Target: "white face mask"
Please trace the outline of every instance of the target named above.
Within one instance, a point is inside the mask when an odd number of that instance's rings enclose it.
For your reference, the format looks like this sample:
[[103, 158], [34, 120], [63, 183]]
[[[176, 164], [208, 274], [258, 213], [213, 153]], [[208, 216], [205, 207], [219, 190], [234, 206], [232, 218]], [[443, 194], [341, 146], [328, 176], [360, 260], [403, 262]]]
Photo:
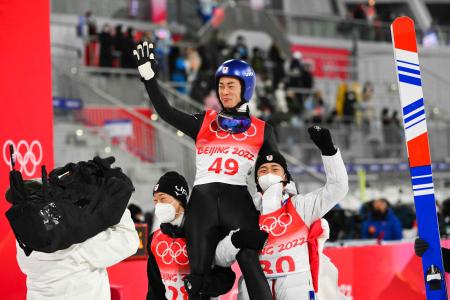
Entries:
[[157, 203], [155, 206], [155, 215], [161, 223], [169, 223], [175, 219], [176, 213], [175, 207], [169, 203]]
[[270, 174], [263, 175], [259, 177], [258, 182], [258, 183], [264, 193], [271, 185], [284, 181], [283, 180], [283, 178], [277, 175], [276, 175], [269, 173]]
[[282, 207], [283, 203], [283, 183], [278, 182], [278, 183], [273, 184], [265, 191], [264, 192], [262, 196], [262, 214], [267, 214], [272, 212]]

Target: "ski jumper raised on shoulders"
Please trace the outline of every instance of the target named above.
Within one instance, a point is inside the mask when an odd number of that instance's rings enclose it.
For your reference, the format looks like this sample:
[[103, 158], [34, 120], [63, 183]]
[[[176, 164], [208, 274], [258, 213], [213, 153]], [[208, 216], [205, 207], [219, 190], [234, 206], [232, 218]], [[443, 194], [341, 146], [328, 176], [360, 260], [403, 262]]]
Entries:
[[[187, 250], [190, 262], [191, 274], [186, 278], [201, 278], [210, 271], [217, 243], [232, 230], [241, 229], [258, 230], [258, 214], [247, 188], [247, 176], [254, 165], [259, 152], [278, 151], [272, 127], [263, 121], [250, 115], [248, 103], [252, 97], [255, 86], [255, 74], [251, 66], [243, 61], [234, 59], [226, 61], [215, 72], [216, 90], [222, 109], [220, 113], [210, 110], [195, 114], [188, 114], [171, 107], [160, 89], [155, 76], [157, 71], [152, 45], [144, 42], [133, 53], [137, 61], [138, 69], [155, 110], [162, 119], [193, 139], [196, 147], [196, 175], [193, 189], [186, 212], [185, 231], [187, 242]], [[257, 250], [241, 249], [236, 258], [247, 284], [250, 298], [259, 300], [272, 299], [269, 287], [259, 264]], [[190, 295], [190, 299], [197, 299], [196, 295]]]

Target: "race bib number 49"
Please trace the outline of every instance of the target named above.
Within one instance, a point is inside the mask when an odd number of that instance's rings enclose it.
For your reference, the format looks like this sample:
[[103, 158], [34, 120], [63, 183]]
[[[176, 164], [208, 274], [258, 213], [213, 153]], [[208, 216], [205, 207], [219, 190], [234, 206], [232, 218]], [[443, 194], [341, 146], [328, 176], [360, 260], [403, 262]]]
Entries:
[[220, 157], [216, 159], [215, 159], [208, 169], [209, 172], [213, 172], [217, 174], [233, 175], [237, 173], [239, 169], [239, 165], [237, 161], [234, 159], [230, 158], [225, 160], [225, 161]]

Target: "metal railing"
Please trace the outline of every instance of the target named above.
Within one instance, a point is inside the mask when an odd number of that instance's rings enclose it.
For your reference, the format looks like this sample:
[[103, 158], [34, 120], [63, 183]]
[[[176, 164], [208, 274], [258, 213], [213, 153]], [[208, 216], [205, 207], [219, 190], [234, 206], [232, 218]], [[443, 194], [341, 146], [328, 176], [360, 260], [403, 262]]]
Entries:
[[[383, 129], [381, 123], [378, 119], [379, 111], [375, 110], [370, 126], [362, 122], [362, 116], [357, 115], [346, 123], [342, 118], [337, 118], [336, 123], [324, 125], [332, 128], [341, 147], [351, 153], [350, 157], [384, 157], [395, 156], [403, 150], [402, 130]], [[86, 103], [110, 105], [111, 101], [103, 101], [109, 93], [96, 86], [92, 76], [104, 72], [123, 76], [127, 75], [132, 76], [124, 90], [131, 89], [139, 89], [142, 96], [141, 104], [148, 103], [146, 92], [138, 77], [137, 71], [133, 70], [96, 68], [90, 67], [80, 67], [75, 73], [89, 83], [92, 87], [80, 94], [80, 89], [70, 84], [71, 77], [66, 74], [59, 75], [60, 83], [65, 77], [68, 81], [61, 90], [70, 91], [69, 95], [62, 95], [71, 98], [82, 98]], [[436, 143], [442, 146], [432, 150], [435, 159], [445, 159], [448, 155], [446, 149], [450, 149], [450, 137], [447, 137], [450, 128], [445, 114], [434, 115], [435, 108], [431, 106], [428, 110], [429, 117], [434, 118], [441, 116], [444, 120], [429, 120], [432, 141], [436, 139]], [[185, 95], [179, 93], [166, 82], [160, 82], [161, 88], [172, 105], [179, 110], [189, 113], [197, 113], [203, 110], [203, 106]], [[281, 126], [279, 129], [282, 142], [291, 145], [294, 141], [297, 149], [308, 149], [303, 146], [309, 142], [306, 135], [300, 134], [293, 135], [293, 131], [297, 133], [299, 129]], [[315, 90], [301, 89], [290, 89], [294, 92], [309, 95]], [[292, 152], [294, 157], [302, 157], [302, 161], [309, 161], [309, 155], [297, 155], [299, 150]], [[126, 99], [115, 97], [123, 106]], [[292, 159], [293, 165], [300, 165], [300, 161]], [[104, 93], [101, 97], [97, 97], [99, 93]], [[178, 134], [173, 129], [172, 134]], [[93, 96], [88, 93], [94, 91]], [[400, 142], [391, 142], [395, 140]], [[348, 134], [351, 130], [352, 134]]]
[[[225, 21], [220, 25], [220, 29], [226, 32], [231, 30], [229, 27], [234, 25], [234, 30], [238, 29], [251, 29], [258, 25], [260, 31], [266, 31], [283, 46], [285, 42], [274, 36], [269, 27], [275, 27], [276, 31], [286, 36], [286, 33], [294, 35], [344, 39], [348, 40], [379, 41], [391, 42], [390, 23], [378, 21], [371, 23], [361, 20], [343, 18], [338, 16], [306, 14], [295, 14], [285, 11], [273, 9], [265, 9], [262, 11], [254, 11], [247, 2], [225, 1], [222, 7], [225, 11]], [[440, 45], [447, 46], [450, 42], [450, 27], [446, 26], [436, 26]], [[212, 28], [211, 24], [205, 24], [198, 33], [198, 36], [205, 39]], [[416, 28], [417, 39], [420, 44], [427, 31]]]
[[[80, 61], [75, 51], [69, 51], [73, 55], [57, 56], [53, 55], [54, 95], [69, 98], [81, 98], [86, 105], [93, 104], [110, 106], [114, 104], [118, 108], [125, 107], [124, 111], [131, 117], [135, 119], [136, 109], [125, 104], [128, 96], [125, 92], [131, 90], [137, 90], [136, 97], [140, 99], [140, 106], [148, 103], [147, 94], [143, 85], [140, 81], [136, 70], [111, 68], [85, 67], [78, 66]], [[350, 158], [395, 156], [399, 153], [405, 153], [400, 146], [385, 144], [383, 138], [383, 132], [380, 126], [374, 124], [374, 128], [371, 135], [367, 135], [356, 121], [350, 128], [340, 123], [334, 125], [333, 129], [336, 133], [336, 140], [340, 146], [347, 150]], [[163, 150], [156, 150], [154, 160], [166, 161], [174, 158], [178, 165], [185, 164], [186, 174], [190, 171], [192, 175], [195, 171], [192, 141], [185, 137], [180, 138], [178, 132], [163, 122], [153, 122], [146, 116], [140, 115], [139, 119], [146, 120], [141, 122], [147, 126], [154, 123], [163, 127], [165, 131], [157, 129], [156, 139], [160, 145], [168, 144], [168, 150], [161, 146]], [[312, 150], [306, 142], [306, 138], [300, 140], [293, 138], [299, 136], [299, 130], [295, 128], [281, 127], [280, 130], [283, 143], [286, 147], [281, 149], [289, 150], [288, 157], [290, 164], [308, 169], [303, 162], [309, 162], [313, 154], [303, 153], [308, 149]], [[160, 82], [161, 88], [171, 104], [178, 109], [190, 113], [196, 113], [203, 110], [202, 105], [185, 95], [179, 93], [166, 82]], [[430, 134], [431, 138], [439, 133], [438, 144], [442, 146], [436, 148], [439, 153], [432, 156], [441, 159], [448, 156], [445, 150], [450, 148], [450, 138], [446, 138], [448, 126], [438, 127]], [[101, 88], [97, 81], [100, 77], [105, 82], [110, 81], [125, 93], [113, 97], [108, 88]], [[179, 154], [164, 155], [176, 149], [186, 149], [192, 155], [190, 161], [182, 160]], [[323, 175], [314, 171], [308, 172], [308, 181], [311, 177], [314, 181], [323, 180]], [[187, 141], [191, 145], [176, 146], [179, 139]], [[313, 90], [305, 90], [301, 89], [294, 92], [310, 94]], [[126, 84], [122, 84], [117, 78], [127, 79]], [[80, 80], [84, 84], [76, 84], [74, 80]], [[134, 153], [142, 153], [140, 149], [134, 149]], [[434, 126], [432, 121], [429, 126]], [[144, 157], [143, 153], [138, 155]]]
[[[144, 128], [136, 129], [138, 131], [146, 131], [150, 127], [155, 129], [155, 154], [152, 160], [157, 161], [175, 161], [180, 171], [184, 173], [187, 177], [193, 180], [195, 173], [195, 155], [193, 142], [181, 133], [163, 122], [155, 121], [137, 112], [134, 107], [125, 106], [122, 101], [94, 85], [88, 74], [100, 72], [107, 72], [102, 68], [87, 68], [83, 67], [79, 68], [66, 66], [66, 72], [59, 68], [54, 71], [54, 75], [58, 76], [59, 81], [64, 78], [68, 81], [65, 85], [70, 87], [72, 97], [74, 92], [85, 101], [92, 104], [96, 103], [102, 106], [114, 105], [115, 108], [132, 117], [138, 119]], [[171, 104], [176, 108], [189, 113], [199, 112], [203, 110], [202, 106], [188, 97], [179, 93], [166, 83], [160, 81], [161, 89]], [[287, 154], [287, 160], [291, 164], [305, 168], [307, 176], [314, 181], [322, 182], [324, 180], [322, 175], [308, 168], [302, 162]], [[116, 73], [125, 73], [131, 75], [136, 75], [136, 71], [132, 70], [123, 70], [113, 69], [109, 71]], [[141, 149], [132, 149], [131, 152], [138, 153], [142, 153]], [[141, 158], [147, 156], [140, 154]]]
[[[123, 79], [129, 79], [127, 82], [127, 88], [123, 90], [124, 94], [121, 94], [122, 102], [126, 101], [126, 91], [130, 89], [137, 89], [141, 92], [137, 94], [142, 95], [142, 100], [145, 100], [145, 104], [149, 102], [148, 96], [142, 83], [138, 71], [134, 69], [108, 68], [98, 67], [87, 67], [81, 66], [78, 70], [81, 76], [88, 76], [91, 80], [95, 76], [100, 76], [104, 78], [105, 75], [116, 75], [123, 76]], [[167, 82], [159, 80], [159, 85], [172, 106], [187, 113], [196, 113], [203, 110], [203, 106], [185, 94], [180, 93], [175, 90], [177, 86]]]
[[99, 26], [104, 23], [115, 24], [120, 23], [127, 27], [131, 26], [138, 30], [148, 30], [162, 27], [167, 28], [173, 33], [189, 34], [196, 31], [200, 26], [201, 22], [200, 18], [197, 14], [197, 3], [194, 1], [171, 0], [163, 1], [161, 8], [163, 10], [161, 14], [157, 14], [156, 18], [161, 18], [165, 12], [164, 20], [154, 20], [151, 7], [152, 5], [151, 1], [145, 0], [85, 0], [81, 1], [65, 0], [51, 0], [52, 24], [54, 17], [60, 15], [65, 17], [76, 16], [84, 16], [89, 10], [92, 14], [92, 17]]
[[[404, 134], [401, 119], [399, 125], [392, 123], [384, 126], [378, 118], [374, 117], [368, 122], [362, 121], [359, 117], [351, 118], [346, 121], [338, 117], [331, 123], [325, 121], [319, 125], [330, 129], [332, 133], [334, 143], [341, 149], [346, 162], [353, 162], [357, 161], [362, 162], [374, 159], [387, 160], [392, 159], [407, 162], [407, 152], [405, 148]], [[296, 157], [301, 157], [303, 161], [307, 161], [310, 163], [317, 163], [321, 161], [320, 156], [315, 147], [311, 142], [307, 133], [306, 128], [312, 125], [311, 122], [300, 127], [284, 126], [280, 126], [277, 128], [282, 145], [282, 148], [289, 152]], [[434, 161], [448, 161], [450, 157], [450, 121], [445, 119], [441, 120], [433, 119], [429, 113], [427, 123], [430, 145], [431, 156]]]
[[82, 15], [87, 11], [91, 11], [94, 15], [112, 17], [118, 13], [125, 12], [125, 14], [128, 10], [128, 0], [89, 0], [81, 1], [59, 0], [51, 0], [51, 9], [52, 13], [56, 13], [73, 14]]
[[[177, 170], [185, 174], [192, 183], [195, 175], [195, 160], [194, 145], [191, 140], [183, 136], [172, 127], [161, 121], [153, 121], [146, 115], [136, 112], [136, 108], [124, 105], [122, 101], [94, 85], [87, 73], [66, 74], [70, 81], [79, 80], [80, 84], [72, 83], [72, 89], [77, 90], [81, 98], [89, 97], [94, 98], [97, 103], [115, 111], [122, 111], [121, 115], [116, 115], [117, 118], [125, 116], [131, 119], [138, 119], [140, 124], [134, 131], [146, 137], [154, 133], [154, 138], [140, 144], [136, 143], [128, 146], [126, 150], [141, 158], [156, 161], [175, 162]], [[402, 127], [395, 129], [382, 127], [380, 121], [373, 121], [368, 134], [368, 128], [355, 121], [351, 125], [339, 120], [331, 124], [324, 124], [324, 126], [330, 128], [333, 134], [333, 141], [341, 148], [345, 163], [363, 162], [369, 158], [385, 159], [389, 157], [407, 161], [403, 138]], [[311, 166], [315, 163], [320, 163], [320, 155], [316, 148], [310, 141], [305, 126], [301, 128], [282, 127], [278, 129], [281, 143], [280, 148], [283, 152], [291, 168], [301, 169], [301, 174], [295, 174], [296, 180], [302, 183], [303, 188], [313, 185], [317, 186], [324, 182], [325, 176]], [[446, 161], [450, 156], [448, 152], [450, 148], [450, 123], [443, 120], [429, 120], [428, 124], [432, 156], [435, 161]], [[202, 111], [197, 102], [189, 101], [188, 97], [180, 97], [179, 93], [168, 87], [166, 83], [162, 83], [162, 89], [166, 96], [173, 105], [183, 111], [196, 112]], [[149, 158], [147, 153], [142, 153], [142, 149], [153, 149], [153, 156]], [[359, 179], [355, 177], [352, 182]], [[148, 130], [154, 130], [149, 134]]]
[[[84, 100], [90, 97], [89, 103], [97, 103], [104, 108], [111, 108], [116, 112], [121, 112], [116, 115], [112, 114], [109, 117], [126, 117], [135, 120], [134, 132], [138, 132], [142, 139], [140, 143], [130, 143], [127, 148], [129, 152], [134, 153], [142, 159], [154, 161], [175, 162], [178, 170], [182, 172], [192, 183], [195, 175], [195, 154], [192, 140], [163, 122], [148, 117], [136, 110], [136, 108], [124, 105], [122, 101], [94, 85], [90, 82], [89, 77], [82, 73], [64, 71], [60, 68], [54, 67], [54, 74], [59, 77], [59, 83], [63, 77], [66, 81], [65, 86], [71, 86], [71, 90], [76, 91], [80, 98]], [[171, 102], [176, 102], [172, 91], [164, 92]], [[84, 120], [88, 126], [91, 119], [84, 115]], [[153, 136], [152, 139], [145, 140], [145, 136]], [[147, 150], [147, 154], [142, 152]]]
[[[63, 0], [51, 0], [51, 9], [52, 13], [72, 14], [81, 15], [85, 14], [85, 12], [90, 11], [96, 16], [115, 18], [122, 18], [138, 20], [150, 20], [150, 3], [146, 0], [136, 0], [132, 1], [128, 0], [85, 0], [81, 1]], [[169, 9], [169, 16], [173, 18], [174, 12]], [[173, 1], [169, 0], [168, 8], [170, 8]]]
[[[220, 25], [220, 31], [224, 32], [226, 35], [238, 29], [243, 30], [265, 31], [279, 46], [286, 56], [290, 53], [290, 43], [283, 29], [277, 21], [265, 10], [254, 10], [247, 4], [237, 3], [234, 1], [223, 1], [221, 7], [224, 11], [224, 19]], [[203, 43], [207, 42], [214, 30], [212, 23], [212, 19], [197, 32], [197, 36], [202, 44]]]
[[[275, 18], [285, 31], [291, 34], [303, 36], [307, 36], [331, 38], [337, 38], [350, 40], [377, 41], [382, 41], [391, 42], [390, 23], [378, 21], [373, 23], [368, 23], [367, 21], [351, 19], [326, 15], [294, 14], [284, 11], [270, 9], [266, 12]], [[450, 41], [450, 27], [445, 26], [436, 27], [440, 44], [446, 46]], [[420, 44], [427, 31], [416, 28], [417, 39]]]
[[[100, 16], [94, 15], [94, 21], [97, 27], [98, 34], [100, 32], [102, 25], [106, 24], [106, 23], [112, 26], [121, 25], [125, 28], [128, 27], [132, 27], [136, 30], [141, 31], [151, 31], [163, 28], [169, 29], [171, 33], [184, 34], [186, 30], [185, 26], [178, 24], [155, 24], [144, 20], [134, 19], [130, 19], [118, 16], [118, 17], [99, 15]], [[56, 26], [63, 28], [67, 28], [75, 33], [79, 22], [79, 15], [85, 14], [84, 12], [79, 14], [73, 13], [53, 13], [51, 16], [51, 26], [55, 27]]]

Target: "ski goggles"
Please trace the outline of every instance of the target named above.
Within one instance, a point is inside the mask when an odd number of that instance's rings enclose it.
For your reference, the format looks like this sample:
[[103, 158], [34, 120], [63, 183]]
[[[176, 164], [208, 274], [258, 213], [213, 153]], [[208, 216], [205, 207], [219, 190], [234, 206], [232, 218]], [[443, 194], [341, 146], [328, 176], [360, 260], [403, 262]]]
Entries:
[[222, 112], [217, 115], [216, 120], [217, 124], [219, 128], [227, 132], [232, 133], [241, 133], [246, 131], [251, 125], [251, 118], [247, 116], [240, 116], [236, 115], [232, 116], [227, 114], [223, 112]]

